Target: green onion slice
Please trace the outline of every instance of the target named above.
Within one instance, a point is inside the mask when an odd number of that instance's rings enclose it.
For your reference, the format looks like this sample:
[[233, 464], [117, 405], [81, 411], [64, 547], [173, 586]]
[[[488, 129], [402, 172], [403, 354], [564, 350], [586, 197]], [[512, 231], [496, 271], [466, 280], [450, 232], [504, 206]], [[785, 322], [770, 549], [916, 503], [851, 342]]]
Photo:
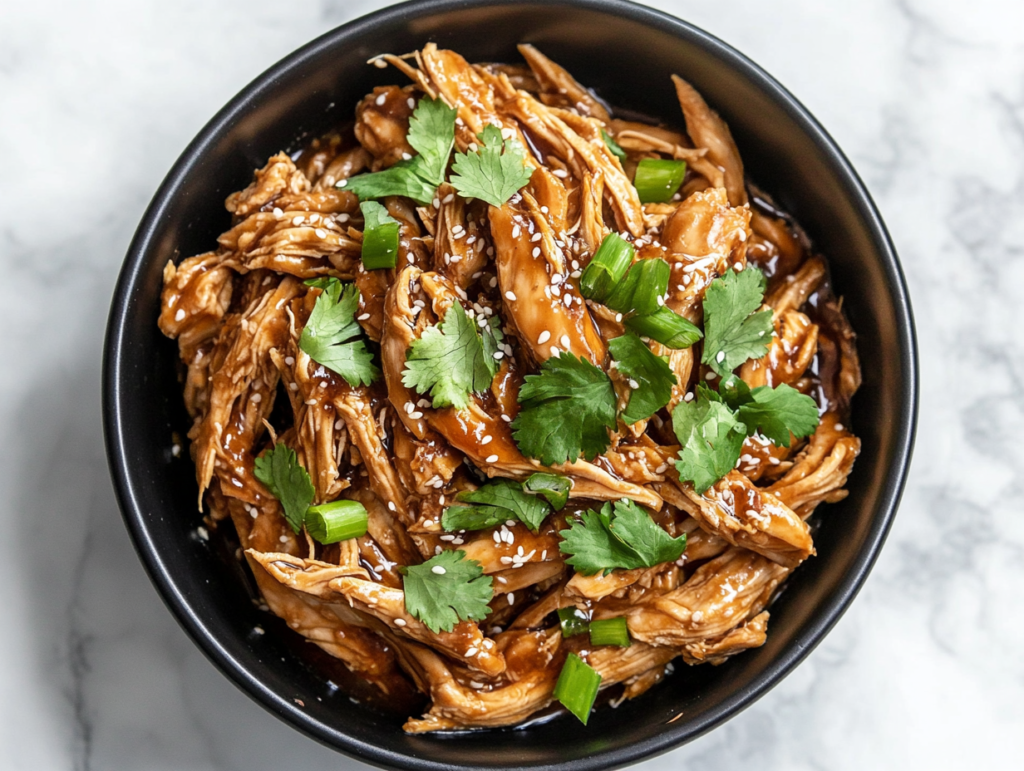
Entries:
[[685, 161], [645, 158], [640, 161], [637, 167], [634, 179], [634, 185], [638, 193], [641, 203], [661, 203], [670, 201], [682, 183], [686, 172], [686, 165]]
[[531, 494], [539, 495], [546, 499], [556, 511], [561, 510], [566, 505], [572, 484], [568, 478], [558, 474], [538, 472], [531, 475], [523, 484], [524, 491]]
[[588, 620], [585, 614], [574, 606], [560, 608], [557, 612], [559, 617], [562, 635], [565, 639], [576, 635], [582, 634], [588, 631]]
[[626, 273], [634, 258], [634, 247], [614, 232], [605, 237], [582, 274], [580, 280], [580, 292], [585, 298], [603, 302]]
[[365, 201], [359, 205], [364, 218], [364, 226], [361, 256], [364, 267], [368, 270], [383, 268], [395, 268], [399, 246], [399, 233], [400, 225], [398, 221], [389, 216], [385, 207], [375, 201]]
[[553, 695], [564, 707], [575, 715], [582, 723], [586, 725], [600, 686], [602, 678], [599, 673], [588, 665], [576, 653], [570, 653], [564, 664], [555, 687]]
[[604, 645], [611, 645], [621, 647], [629, 647], [631, 643], [628, 631], [627, 622], [625, 617], [614, 618], [592, 621], [589, 626], [591, 644], [595, 646]]
[[362, 536], [367, 532], [368, 514], [363, 505], [353, 500], [337, 500], [332, 502], [309, 507], [305, 516], [305, 526], [310, 535], [317, 541], [323, 544], [330, 544]]
[[607, 133], [604, 129], [601, 129], [601, 135], [606, 145], [609, 149], [621, 162], [625, 162], [627, 159], [627, 154], [611, 135]]
[[652, 339], [670, 348], [677, 349], [683, 349], [689, 347], [703, 336], [700, 329], [683, 317], [677, 314], [667, 307], [663, 306], [651, 314], [634, 316], [625, 320], [625, 326], [640, 336]]
[[671, 269], [666, 261], [656, 258], [639, 260], [631, 266], [624, 280], [619, 283], [608, 297], [604, 304], [613, 309], [624, 313], [634, 311], [638, 314], [644, 315], [656, 312], [659, 308], [658, 298], [664, 295], [667, 289]]

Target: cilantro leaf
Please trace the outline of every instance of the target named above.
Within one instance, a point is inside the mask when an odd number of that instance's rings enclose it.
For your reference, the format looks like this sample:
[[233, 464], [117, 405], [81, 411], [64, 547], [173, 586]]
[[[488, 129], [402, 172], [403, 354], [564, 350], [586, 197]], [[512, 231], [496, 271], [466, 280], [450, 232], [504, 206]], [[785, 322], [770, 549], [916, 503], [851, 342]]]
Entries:
[[756, 312], [762, 303], [766, 280], [760, 271], [750, 267], [738, 273], [731, 270], [712, 281], [706, 290], [703, 306], [705, 318], [705, 340], [702, 362], [723, 377], [749, 359], [761, 357], [767, 352], [773, 329], [771, 310]]
[[482, 566], [474, 560], [467, 559], [464, 550], [444, 551], [422, 564], [403, 568], [404, 576], [403, 584], [406, 610], [436, 633], [442, 630], [450, 633], [459, 620], [483, 620], [489, 612], [488, 604], [493, 596], [491, 576], [483, 576]]
[[493, 378], [500, 368], [499, 360], [494, 357], [499, 349], [499, 345], [504, 337], [500, 328], [501, 324], [499, 317], [495, 316], [490, 318], [484, 326], [480, 328], [483, 348], [483, 360]]
[[309, 474], [298, 461], [295, 451], [283, 444], [279, 443], [275, 447], [255, 459], [254, 468], [254, 476], [281, 502], [285, 518], [296, 534], [302, 528], [306, 512], [313, 500], [315, 493]]
[[403, 196], [411, 198], [421, 205], [429, 205], [438, 187], [424, 178], [423, 163], [417, 156], [411, 159], [402, 161], [380, 172], [361, 174], [338, 182], [336, 187], [353, 193], [362, 201], [390, 196]]
[[781, 384], [774, 389], [764, 385], [750, 391], [751, 401], [738, 407], [737, 418], [745, 424], [751, 434], [758, 430], [778, 446], [789, 447], [791, 434], [799, 438], [811, 435], [819, 424], [819, 413], [815, 401], [810, 397], [785, 384]]
[[532, 530], [536, 531], [552, 509], [543, 498], [525, 492], [521, 484], [512, 480], [502, 479], [484, 485], [476, 490], [460, 492], [456, 497], [456, 501], [477, 505], [471, 506], [449, 506], [442, 515], [442, 526], [446, 531], [483, 529], [511, 519], [519, 519]]
[[714, 398], [709, 398], [707, 390], [700, 390], [696, 402], [680, 402], [673, 411], [673, 427], [682, 447], [680, 458], [676, 465], [681, 481], [692, 481], [696, 490], [700, 495], [731, 470], [739, 459], [743, 443], [747, 434], [747, 426], [736, 418], [733, 412], [712, 392]]
[[628, 545], [640, 557], [643, 567], [650, 567], [678, 559], [686, 548], [687, 539], [685, 534], [675, 538], [654, 522], [646, 511], [633, 501], [625, 499], [614, 503], [614, 515], [611, 520], [611, 533]]
[[556, 511], [560, 511], [567, 504], [572, 486], [571, 480], [567, 477], [558, 474], [543, 472], [535, 472], [523, 482], [523, 490], [528, 493], [540, 496], [547, 500]]
[[435, 187], [443, 182], [451, 152], [454, 148], [455, 128], [457, 110], [448, 106], [443, 100], [422, 97], [417, 105], [410, 119], [407, 141], [419, 154], [420, 163], [418, 171], [427, 181], [434, 183]]
[[572, 521], [568, 529], [560, 532], [562, 539], [559, 550], [570, 557], [565, 561], [582, 574], [590, 576], [603, 570], [606, 575], [615, 568], [629, 569], [653, 566], [678, 559], [686, 548], [686, 534], [674, 538], [654, 522], [646, 512], [634, 502], [623, 499], [612, 504], [607, 503], [598, 511], [591, 510], [581, 513], [579, 521]]
[[600, 368], [567, 352], [562, 352], [560, 356], [547, 359], [542, 365], [539, 373], [527, 376], [519, 393], [520, 413], [511, 424], [516, 442], [521, 452], [528, 457], [539, 459], [545, 465], [576, 461], [580, 455], [592, 459], [606, 450], [611, 442], [607, 429], [614, 428], [616, 417], [616, 398], [610, 379]]
[[317, 299], [312, 312], [300, 336], [299, 347], [315, 361], [343, 377], [351, 386], [370, 385], [381, 372], [372, 362], [372, 356], [361, 337], [361, 326], [353, 319], [359, 300], [359, 290], [353, 285], [344, 285], [332, 276]]
[[518, 140], [503, 140], [500, 128], [488, 124], [479, 136], [479, 150], [467, 154], [457, 153], [450, 182], [463, 198], [477, 198], [497, 207], [501, 206], [530, 181], [533, 170], [525, 165], [526, 152]]
[[[432, 396], [434, 408], [453, 406], [460, 410], [468, 406], [470, 393], [484, 391], [490, 387], [496, 368], [495, 359], [485, 356], [484, 343], [460, 303], [456, 301], [446, 313], [442, 322], [425, 330], [421, 337], [413, 342], [409, 350], [401, 381], [405, 386]], [[489, 324], [491, 336], [496, 331]]]
[[440, 99], [434, 100], [424, 97], [419, 102], [410, 119], [407, 141], [420, 154], [410, 159], [404, 160], [383, 171], [358, 175], [338, 183], [337, 187], [352, 192], [362, 200], [379, 198], [394, 195], [405, 196], [413, 199], [422, 205], [428, 205], [433, 199], [437, 186], [443, 182], [449, 158], [454, 145], [455, 110], [449, 107]]
[[609, 340], [609, 349], [619, 371], [628, 378], [637, 383], [637, 387], [631, 390], [626, 409], [621, 416], [625, 423], [631, 424], [649, 417], [668, 403], [671, 397], [672, 386], [677, 383], [677, 379], [669, 366], [666, 358], [655, 355], [640, 338], [631, 333]]

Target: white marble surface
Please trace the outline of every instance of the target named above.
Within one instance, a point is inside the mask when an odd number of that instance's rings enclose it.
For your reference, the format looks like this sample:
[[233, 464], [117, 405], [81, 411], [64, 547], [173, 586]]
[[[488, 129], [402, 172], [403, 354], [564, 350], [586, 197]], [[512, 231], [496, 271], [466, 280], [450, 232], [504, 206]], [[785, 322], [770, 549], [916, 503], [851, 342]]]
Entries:
[[[696, 23], [746, 52], [796, 93], [845, 148], [875, 194], [902, 256], [915, 306], [921, 345], [922, 407], [916, 458], [901, 511], [879, 564], [852, 609], [807, 662], [768, 696], [722, 729], [643, 766], [648, 769], [1019, 769], [1024, 751], [1024, 507], [1024, 459], [1014, 444], [1024, 427], [1024, 302], [1024, 4], [1017, 0], [733, 1], [663, 0], [654, 4]], [[142, 771], [363, 767], [304, 738], [253, 704], [211, 666], [180, 631], [148, 582], [129, 544], [112, 496], [103, 453], [99, 409], [101, 336], [115, 275], [135, 225], [167, 168], [203, 123], [252, 77], [297, 46], [339, 23], [387, 3], [351, 0], [207, 2], [9, 0], [0, 4], [0, 275], [0, 427], [0, 522], [5, 537], [0, 549], [0, 768]]]

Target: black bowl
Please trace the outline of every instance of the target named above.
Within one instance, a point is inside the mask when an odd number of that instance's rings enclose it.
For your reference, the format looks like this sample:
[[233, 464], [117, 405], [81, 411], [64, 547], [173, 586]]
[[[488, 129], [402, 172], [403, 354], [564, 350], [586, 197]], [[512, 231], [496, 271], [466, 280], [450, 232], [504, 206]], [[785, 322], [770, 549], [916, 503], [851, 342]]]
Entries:
[[[222, 671], [259, 703], [306, 734], [349, 755], [383, 766], [420, 769], [481, 768], [604, 768], [622, 765], [669, 750], [717, 726], [764, 694], [799, 663], [835, 624], [866, 578], [893, 520], [910, 458], [916, 414], [916, 358], [913, 325], [906, 287], [890, 238], [861, 181], [833, 141], [800, 104], [765, 72], [724, 43], [673, 17], [619, 0], [499, 3], [492, 0], [434, 0], [391, 7], [334, 30], [292, 54], [252, 82], [207, 125], [180, 157], [153, 199], [129, 248], [114, 296], [107, 335], [103, 379], [106, 442], [113, 480], [128, 529], [153, 582], [187, 633]], [[773, 607], [767, 643], [718, 667], [680, 667], [668, 680], [633, 702], [597, 710], [586, 727], [567, 716], [521, 729], [443, 736], [409, 736], [400, 731], [401, 717], [357, 704], [328, 685], [322, 670], [253, 604], [243, 570], [196, 534], [194, 469], [185, 452], [175, 459], [170, 446], [186, 429], [176, 368], [176, 347], [156, 329], [162, 268], [166, 261], [206, 250], [230, 223], [222, 204], [226, 194], [243, 187], [266, 158], [351, 116], [356, 102], [375, 85], [402, 80], [400, 75], [364, 64], [373, 54], [416, 50], [431, 39], [475, 61], [518, 61], [515, 44], [532, 42], [613, 104], [681, 124], [669, 74], [683, 74], [729, 122], [750, 176], [796, 217], [830, 261], [834, 283], [858, 336], [865, 381], [853, 405], [853, 425], [864, 444], [844, 501], [823, 511], [816, 539], [818, 554], [795, 574]]]

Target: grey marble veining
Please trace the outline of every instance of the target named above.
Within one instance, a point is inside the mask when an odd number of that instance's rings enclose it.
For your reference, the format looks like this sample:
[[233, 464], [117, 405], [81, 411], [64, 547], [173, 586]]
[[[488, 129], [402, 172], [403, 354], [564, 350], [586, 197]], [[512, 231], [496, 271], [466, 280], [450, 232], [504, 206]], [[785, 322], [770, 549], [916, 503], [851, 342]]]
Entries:
[[[747, 53], [793, 91], [834, 135], [867, 181], [895, 238], [911, 287], [921, 344], [921, 422], [913, 471], [889, 542], [859, 599], [821, 646], [773, 692], [724, 727], [644, 766], [647, 770], [1017, 768], [1024, 750], [1024, 506], [1024, 456], [1016, 444], [1024, 429], [1024, 302], [1024, 4], [1013, 0], [866, 0], [846, 4], [795, 0], [720, 3], [663, 0], [652, 4], [696, 23]], [[102, 329], [115, 276], [136, 222], [168, 167], [204, 122], [244, 84], [280, 57], [327, 29], [386, 3], [363, 0], [219, 2], [37, 2], [0, 4], [0, 321], [1, 523], [0, 768], [142, 771], [360, 767], [299, 735], [252, 703], [210, 665], [179, 630], [146, 578], [124, 532], [107, 477], [99, 419], [99, 368]]]

